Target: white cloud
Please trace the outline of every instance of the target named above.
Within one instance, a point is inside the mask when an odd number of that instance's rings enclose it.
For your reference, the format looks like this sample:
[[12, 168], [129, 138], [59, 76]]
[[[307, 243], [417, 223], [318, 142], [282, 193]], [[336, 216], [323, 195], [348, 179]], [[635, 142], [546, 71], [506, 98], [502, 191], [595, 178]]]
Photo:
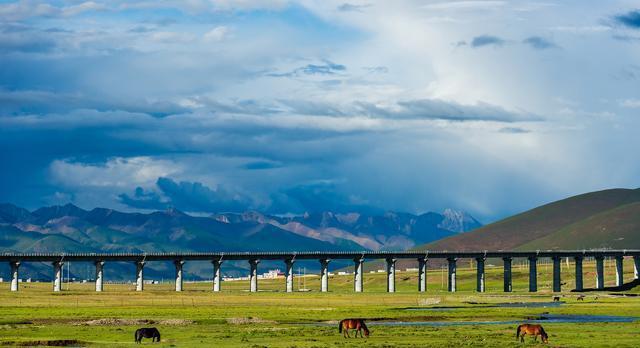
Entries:
[[445, 1], [432, 3], [424, 5], [423, 8], [431, 10], [445, 10], [476, 9], [487, 9], [505, 6], [507, 3], [506, 1], [478, 0], [473, 1]]
[[621, 100], [619, 101], [619, 105], [626, 108], [640, 108], [640, 99], [624, 99], [626, 100]]
[[20, 0], [16, 2], [0, 4], [0, 18], [3, 18], [7, 20], [20, 20], [35, 17], [49, 17], [64, 16], [71, 17], [89, 11], [100, 11], [108, 9], [106, 5], [90, 1], [68, 6], [55, 6], [45, 2], [34, 0]]
[[89, 11], [103, 11], [109, 9], [106, 5], [94, 2], [95, 1], [89, 1], [78, 4], [62, 8], [62, 14], [65, 16], [73, 16]]
[[223, 40], [227, 36], [229, 32], [229, 28], [225, 26], [219, 26], [212, 29], [204, 34], [203, 39], [206, 41], [213, 42], [217, 42]]
[[193, 34], [187, 33], [168, 31], [160, 31], [158, 32], [154, 32], [150, 34], [150, 38], [155, 42], [171, 44], [176, 43], [180, 44], [181, 43], [188, 43], [194, 41], [195, 37]]
[[169, 160], [154, 159], [149, 157], [132, 157], [126, 158], [116, 157], [108, 160], [104, 163], [96, 164], [77, 162], [70, 160], [54, 160], [50, 166], [50, 172], [51, 178], [54, 182], [67, 187], [83, 188], [86, 189], [90, 187], [103, 187], [121, 189], [153, 185], [158, 177], [163, 177], [173, 175], [181, 172], [182, 170], [179, 165]]

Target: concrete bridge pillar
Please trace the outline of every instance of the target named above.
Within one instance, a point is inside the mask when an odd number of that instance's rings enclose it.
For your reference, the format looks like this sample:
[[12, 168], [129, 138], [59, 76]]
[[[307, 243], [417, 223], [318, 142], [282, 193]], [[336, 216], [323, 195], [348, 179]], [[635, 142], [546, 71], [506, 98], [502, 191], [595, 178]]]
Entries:
[[354, 291], [357, 292], [362, 292], [363, 290], [363, 268], [364, 258], [358, 258], [354, 259]]
[[581, 256], [577, 256], [574, 258], [575, 264], [575, 290], [578, 291], [583, 291], [583, 257]]
[[476, 257], [477, 278], [476, 291], [479, 292], [485, 292], [486, 288], [485, 287], [485, 264], [486, 258], [484, 257], [478, 257], [477, 259]]
[[427, 258], [419, 258], [418, 261], [418, 291], [421, 292], [425, 292], [427, 289], [427, 262], [428, 262]]
[[622, 256], [617, 256], [615, 257], [616, 263], [616, 286], [621, 286], [624, 284], [623, 265], [624, 257]]
[[98, 260], [99, 261], [95, 261], [95, 291], [98, 292], [103, 292], [104, 274], [103, 269], [104, 265], [104, 261]]
[[286, 288], [286, 292], [293, 292], [293, 272], [294, 260], [292, 259], [288, 259], [286, 260], [285, 261], [285, 274]]
[[260, 261], [256, 259], [251, 259], [253, 260], [249, 260], [250, 268], [250, 292], [257, 292], [258, 290], [258, 272], [257, 274], [258, 265]]
[[179, 292], [183, 290], [183, 269], [184, 261], [182, 260], [176, 260], [174, 261], [176, 278], [175, 281], [175, 291]]
[[143, 261], [137, 261], [136, 264], [136, 291], [143, 291], [144, 289], [144, 277], [143, 273], [145, 262]]
[[11, 291], [18, 291], [19, 287], [19, 271], [20, 261], [12, 261], [10, 262], [11, 274], [11, 288], [10, 286]]
[[561, 292], [561, 257], [559, 256], [554, 256], [552, 257], [553, 263], [553, 292]]
[[640, 256], [633, 256], [634, 264], [634, 279], [640, 279]]
[[320, 271], [321, 285], [321, 292], [328, 292], [329, 287], [328, 284], [328, 267], [330, 260], [331, 259], [321, 259], [320, 261], [321, 267]]
[[451, 257], [447, 259], [448, 263], [448, 291], [451, 292], [456, 292], [456, 264], [457, 258], [453, 257]]
[[60, 292], [62, 289], [62, 268], [64, 264], [62, 261], [56, 261], [54, 263], [53, 261], [54, 275], [53, 291], [56, 292]]
[[535, 256], [531, 256], [528, 258], [529, 266], [529, 292], [537, 292], [537, 257]]
[[386, 259], [387, 271], [387, 292], [391, 292], [389, 293], [395, 292], [395, 279], [396, 267], [395, 267], [397, 259], [393, 258], [388, 258]]
[[213, 269], [213, 291], [215, 292], [219, 292], [221, 287], [221, 265], [223, 261], [221, 260], [214, 260], [212, 261]]
[[597, 256], [595, 257], [596, 261], [596, 288], [599, 289], [603, 289], [604, 287], [604, 257], [602, 256]]
[[503, 270], [504, 268], [503, 277], [503, 291], [506, 292], [511, 292], [512, 290], [512, 258], [510, 257], [503, 257]]

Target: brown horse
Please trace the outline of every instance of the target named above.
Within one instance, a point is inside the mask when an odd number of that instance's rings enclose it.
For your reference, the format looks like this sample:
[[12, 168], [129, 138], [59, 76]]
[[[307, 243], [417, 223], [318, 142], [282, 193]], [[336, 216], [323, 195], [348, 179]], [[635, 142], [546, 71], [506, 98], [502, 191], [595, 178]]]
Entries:
[[[361, 337], [368, 337], [370, 333], [363, 319], [345, 319], [340, 321], [339, 326], [339, 333], [343, 333], [343, 337], [350, 337], [348, 330], [355, 329], [356, 333], [355, 332], [355, 337], [357, 337], [359, 332]], [[364, 330], [364, 336], [362, 335]]]
[[524, 342], [524, 336], [528, 334], [534, 336], [534, 341], [537, 341], [537, 336], [540, 335], [543, 343], [548, 343], [548, 336], [541, 325], [535, 324], [522, 324], [517, 327], [516, 340], [520, 339], [521, 342]]

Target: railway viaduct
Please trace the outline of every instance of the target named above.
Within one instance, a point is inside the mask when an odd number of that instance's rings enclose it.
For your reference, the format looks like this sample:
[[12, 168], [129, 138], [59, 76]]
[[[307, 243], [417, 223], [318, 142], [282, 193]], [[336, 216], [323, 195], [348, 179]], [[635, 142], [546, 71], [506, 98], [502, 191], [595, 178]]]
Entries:
[[287, 292], [293, 292], [293, 265], [298, 260], [318, 260], [320, 265], [321, 292], [327, 292], [329, 288], [328, 266], [331, 260], [354, 260], [354, 292], [363, 292], [363, 265], [366, 260], [386, 260], [387, 292], [395, 292], [396, 261], [402, 259], [417, 260], [419, 266], [417, 290], [421, 292], [427, 291], [427, 268], [429, 260], [438, 259], [446, 260], [448, 265], [448, 291], [456, 292], [456, 264], [458, 259], [476, 259], [476, 291], [485, 292], [485, 263], [488, 258], [498, 258], [503, 260], [503, 291], [512, 292], [512, 259], [527, 259], [529, 264], [529, 292], [537, 292], [537, 264], [539, 259], [546, 258], [553, 260], [553, 292], [561, 292], [561, 258], [572, 258], [575, 262], [575, 291], [583, 291], [583, 273], [582, 266], [584, 258], [593, 258], [596, 262], [596, 289], [604, 289], [604, 258], [608, 257], [616, 259], [616, 285], [623, 285], [623, 264], [625, 257], [632, 258], [634, 263], [634, 277], [638, 280], [640, 269], [640, 250], [556, 250], [551, 251], [409, 251], [395, 252], [389, 251], [367, 252], [233, 252], [171, 253], [146, 253], [142, 254], [122, 253], [28, 253], [0, 254], [0, 262], [9, 262], [11, 270], [11, 291], [19, 291], [19, 267], [24, 262], [50, 262], [53, 267], [53, 291], [61, 291], [62, 279], [62, 265], [68, 261], [94, 262], [95, 268], [95, 291], [103, 291], [104, 277], [103, 269], [106, 262], [133, 262], [136, 266], [136, 291], [144, 291], [144, 267], [146, 263], [157, 261], [173, 261], [176, 273], [175, 291], [183, 291], [183, 266], [185, 262], [207, 261], [213, 264], [213, 291], [218, 292], [221, 288], [221, 267], [224, 261], [247, 261], [250, 266], [250, 292], [258, 292], [258, 265], [261, 260], [282, 260], [285, 266], [285, 286]]

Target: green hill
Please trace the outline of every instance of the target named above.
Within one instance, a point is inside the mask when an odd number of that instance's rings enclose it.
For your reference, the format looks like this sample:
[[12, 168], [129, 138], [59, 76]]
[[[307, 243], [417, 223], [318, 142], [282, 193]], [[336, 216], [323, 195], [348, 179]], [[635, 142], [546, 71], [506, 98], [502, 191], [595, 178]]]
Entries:
[[634, 202], [597, 214], [578, 222], [565, 227], [551, 234], [520, 246], [519, 249], [524, 250], [549, 249], [602, 248], [625, 249], [640, 248], [640, 202]]
[[631, 249], [640, 247], [640, 189], [610, 189], [575, 196], [547, 204], [471, 231], [413, 248], [417, 250], [487, 250], [514, 249], [527, 250], [562, 248], [567, 249], [613, 247]]

